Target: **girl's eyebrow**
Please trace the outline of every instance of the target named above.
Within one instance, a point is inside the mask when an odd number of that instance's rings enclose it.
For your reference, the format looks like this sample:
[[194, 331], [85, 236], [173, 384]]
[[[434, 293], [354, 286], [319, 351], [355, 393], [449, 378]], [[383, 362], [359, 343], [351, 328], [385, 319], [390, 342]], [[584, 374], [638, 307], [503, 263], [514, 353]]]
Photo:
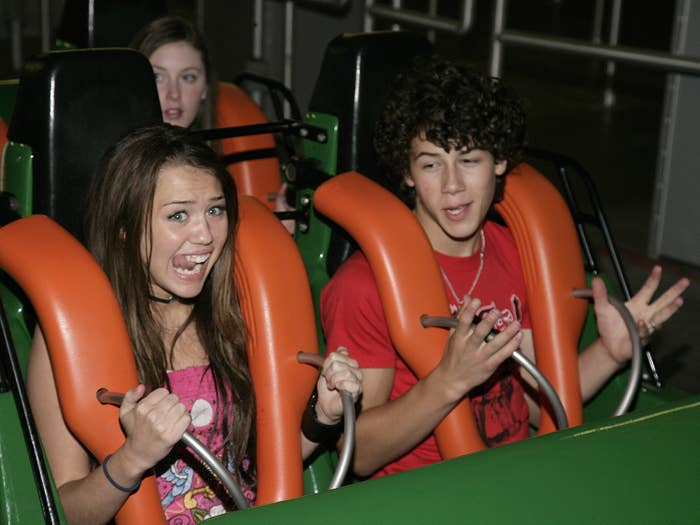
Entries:
[[163, 203], [162, 207], [173, 206], [177, 206], [191, 204], [195, 201], [189, 200], [172, 200], [174, 201], [170, 201]]
[[[191, 204], [195, 202], [194, 200], [175, 200], [164, 203], [163, 206], [176, 205], [180, 205]], [[221, 195], [215, 196], [210, 198], [209, 201], [210, 202], [224, 201], [226, 199], [222, 193]]]
[[[189, 66], [179, 71], [183, 72], [194, 71], [200, 73], [204, 70], [203, 69], [197, 66]], [[155, 64], [151, 64], [152, 68], [156, 70], [166, 71], [168, 69], [166, 67], [157, 65]]]

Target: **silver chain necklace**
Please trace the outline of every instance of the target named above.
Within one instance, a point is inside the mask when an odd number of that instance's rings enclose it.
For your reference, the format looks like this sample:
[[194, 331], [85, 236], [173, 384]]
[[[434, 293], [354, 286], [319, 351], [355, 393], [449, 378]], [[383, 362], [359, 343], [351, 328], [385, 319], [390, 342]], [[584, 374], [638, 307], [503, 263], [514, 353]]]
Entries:
[[[483, 227], [480, 231], [480, 236], [481, 246], [479, 254], [479, 266], [474, 280], [466, 295], [472, 296], [471, 295], [478, 282], [483, 269], [485, 256], [486, 241]], [[464, 302], [458, 296], [454, 287], [442, 267], [440, 265], [440, 272], [451, 293], [457, 304], [461, 306]]]

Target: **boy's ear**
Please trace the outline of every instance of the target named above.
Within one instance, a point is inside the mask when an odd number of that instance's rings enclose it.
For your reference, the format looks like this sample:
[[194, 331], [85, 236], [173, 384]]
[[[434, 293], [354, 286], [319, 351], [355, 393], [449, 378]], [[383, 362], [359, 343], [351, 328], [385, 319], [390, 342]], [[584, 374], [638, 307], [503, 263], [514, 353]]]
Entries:
[[415, 183], [410, 174], [411, 173], [405, 173], [403, 177], [404, 183], [407, 187], [413, 188], [415, 187]]
[[507, 166], [507, 162], [506, 160], [502, 160], [495, 163], [495, 166], [494, 171], [497, 177], [498, 176], [503, 176], [506, 171]]

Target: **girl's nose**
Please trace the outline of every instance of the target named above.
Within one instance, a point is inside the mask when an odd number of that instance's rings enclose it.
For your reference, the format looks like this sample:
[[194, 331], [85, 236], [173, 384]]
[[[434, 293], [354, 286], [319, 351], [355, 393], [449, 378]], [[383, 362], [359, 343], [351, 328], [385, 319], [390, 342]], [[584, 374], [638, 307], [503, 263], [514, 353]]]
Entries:
[[177, 81], [172, 81], [172, 80], [168, 82], [167, 93], [168, 98], [172, 100], [177, 100], [180, 98], [179, 91], [180, 93], [179, 87]]
[[213, 238], [210, 227], [209, 223], [206, 218], [202, 218], [195, 224], [193, 224], [192, 241], [197, 244], [208, 244], [212, 242]]

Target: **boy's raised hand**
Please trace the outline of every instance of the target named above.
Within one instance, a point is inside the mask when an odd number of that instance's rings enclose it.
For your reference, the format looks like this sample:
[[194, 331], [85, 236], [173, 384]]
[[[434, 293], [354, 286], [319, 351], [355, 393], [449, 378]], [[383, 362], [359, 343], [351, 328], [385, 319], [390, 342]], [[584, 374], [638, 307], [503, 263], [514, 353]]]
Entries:
[[[687, 278], [680, 279], [656, 299], [652, 299], [659, 286], [662, 272], [661, 267], [657, 265], [653, 268], [644, 284], [636, 294], [625, 303], [636, 323], [641, 338], [644, 342], [652, 333], [660, 328], [683, 304], [682, 294], [688, 287], [690, 283]], [[592, 284], [595, 313], [601, 341], [609, 353], [611, 358], [621, 365], [631, 358], [631, 342], [625, 325], [620, 315], [607, 299], [607, 293], [603, 281], [599, 278], [594, 278]]]

